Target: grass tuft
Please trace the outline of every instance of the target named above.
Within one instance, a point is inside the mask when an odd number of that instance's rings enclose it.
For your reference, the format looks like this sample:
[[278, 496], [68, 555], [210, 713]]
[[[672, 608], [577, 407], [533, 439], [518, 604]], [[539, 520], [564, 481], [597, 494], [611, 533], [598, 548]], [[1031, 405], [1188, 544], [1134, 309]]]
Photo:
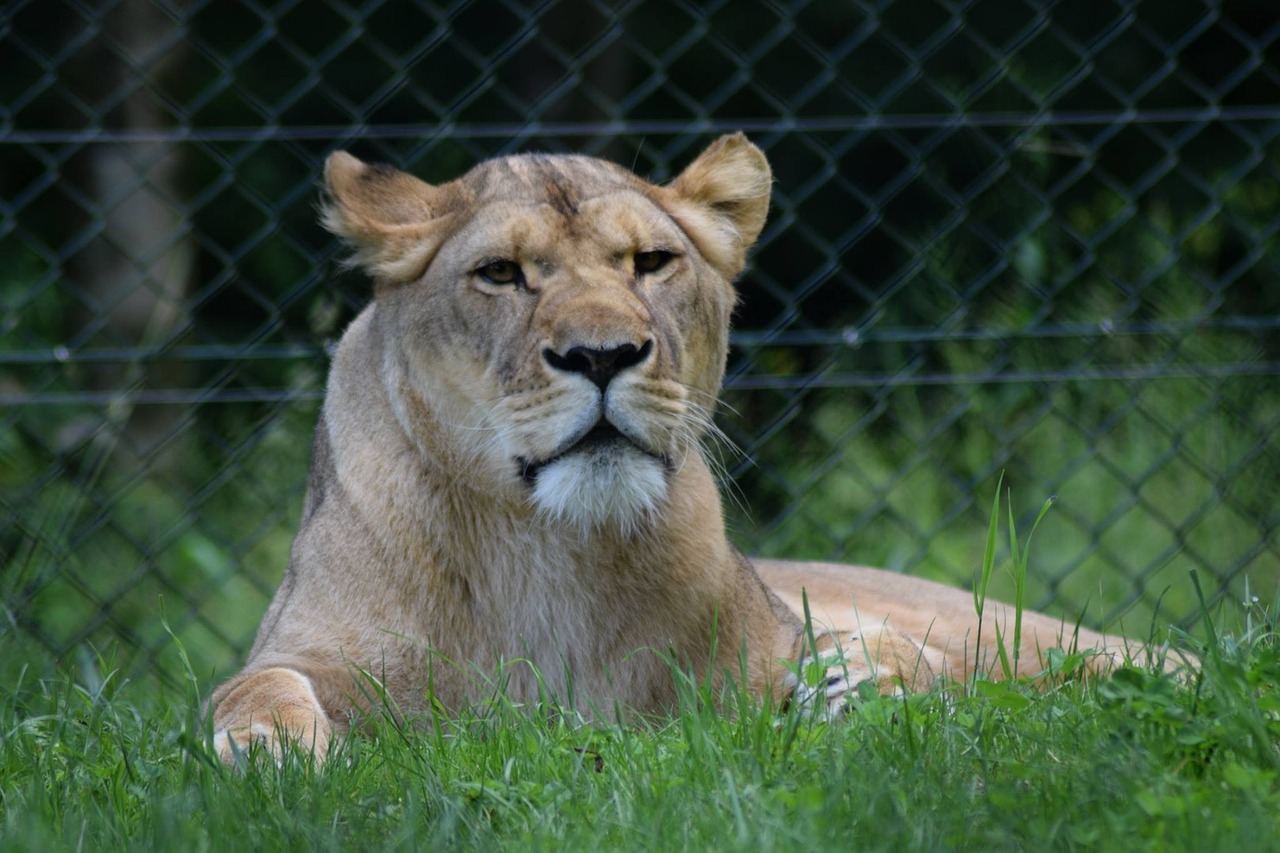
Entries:
[[831, 843], [872, 849], [1073, 847], [1204, 849], [1271, 846], [1280, 828], [1280, 652], [1271, 609], [1250, 601], [1232, 625], [1220, 614], [1211, 626], [1214, 646], [1199, 649], [1205, 666], [1191, 678], [1133, 665], [1103, 680], [1064, 678], [1043, 689], [1020, 680], [944, 689], [900, 699], [864, 697], [847, 721], [831, 725], [761, 707], [742, 694], [685, 676], [677, 713], [623, 725], [589, 722], [551, 700], [523, 707], [501, 695], [442, 726], [408, 727], [389, 704], [368, 723], [368, 734], [339, 742], [322, 772], [305, 753], [291, 750], [281, 764], [248, 758], [244, 773], [221, 766], [210, 753], [207, 730], [186, 695], [164, 697], [117, 682], [110, 655], [96, 656], [55, 678], [0, 687], [0, 847], [7, 849], [466, 849], [485, 848], [769, 850]]

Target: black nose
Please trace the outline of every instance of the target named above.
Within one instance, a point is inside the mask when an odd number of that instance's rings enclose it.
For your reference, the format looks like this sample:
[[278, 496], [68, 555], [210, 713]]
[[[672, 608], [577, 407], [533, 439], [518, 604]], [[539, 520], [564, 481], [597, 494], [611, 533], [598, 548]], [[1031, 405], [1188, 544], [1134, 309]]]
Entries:
[[603, 391], [617, 374], [646, 360], [653, 348], [650, 340], [639, 347], [629, 344], [604, 349], [581, 346], [573, 347], [562, 355], [549, 348], [543, 349], [543, 357], [553, 368], [567, 372], [583, 374]]

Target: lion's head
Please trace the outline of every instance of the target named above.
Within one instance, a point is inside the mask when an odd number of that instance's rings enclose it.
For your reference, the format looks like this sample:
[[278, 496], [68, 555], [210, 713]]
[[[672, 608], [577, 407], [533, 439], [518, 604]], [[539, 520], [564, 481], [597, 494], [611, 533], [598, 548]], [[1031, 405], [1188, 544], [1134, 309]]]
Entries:
[[673, 478], [697, 455], [723, 378], [734, 280], [766, 219], [771, 179], [766, 159], [739, 133], [716, 141], [672, 183], [658, 187], [606, 161], [580, 156], [519, 155], [484, 162], [453, 182], [434, 186], [387, 166], [369, 165], [344, 152], [331, 155], [324, 170], [329, 196], [323, 223], [355, 248], [354, 261], [375, 280], [377, 327], [385, 348], [383, 377], [402, 426], [428, 457], [450, 460], [448, 466], [484, 493], [585, 529], [615, 524], [630, 528], [662, 506]]

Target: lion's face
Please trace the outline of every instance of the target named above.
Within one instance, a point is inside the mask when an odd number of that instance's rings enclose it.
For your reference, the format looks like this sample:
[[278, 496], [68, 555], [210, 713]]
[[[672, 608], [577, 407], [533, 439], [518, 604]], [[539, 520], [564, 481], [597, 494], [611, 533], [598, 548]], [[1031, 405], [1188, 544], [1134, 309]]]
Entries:
[[354, 242], [377, 283], [378, 318], [388, 343], [388, 382], [405, 427], [428, 453], [452, 453], [476, 487], [526, 503], [548, 517], [588, 529], [610, 524], [633, 528], [663, 505], [671, 481], [695, 455], [710, 420], [723, 371], [734, 296], [730, 280], [740, 271], [745, 250], [759, 232], [767, 208], [768, 170], [762, 155], [742, 137], [726, 137], [713, 146], [669, 187], [656, 187], [609, 163], [584, 157], [520, 156], [485, 162], [454, 183], [433, 187], [383, 167], [368, 167], [347, 155], [334, 155], [326, 172], [334, 202], [325, 219], [331, 228]]

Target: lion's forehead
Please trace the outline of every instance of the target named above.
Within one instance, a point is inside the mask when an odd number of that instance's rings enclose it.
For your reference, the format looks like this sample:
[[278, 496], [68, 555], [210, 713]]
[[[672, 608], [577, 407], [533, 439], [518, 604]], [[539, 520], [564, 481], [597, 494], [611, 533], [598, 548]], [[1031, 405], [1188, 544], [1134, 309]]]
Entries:
[[626, 188], [639, 189], [648, 185], [636, 176], [615, 164], [585, 156], [526, 154], [493, 159], [479, 164], [460, 179], [476, 203], [482, 205], [493, 201], [547, 203], [560, 209], [567, 214], [575, 212], [578, 205], [589, 198]]
[[501, 257], [520, 261], [560, 263], [571, 261], [586, 263], [617, 261], [633, 252], [659, 249], [678, 251], [687, 243], [677, 225], [664, 211], [647, 198], [631, 190], [616, 189], [578, 200], [572, 213], [565, 213], [546, 200], [500, 200], [478, 207], [456, 236], [454, 249], [464, 254], [466, 263], [480, 263]]
[[687, 244], [679, 228], [658, 203], [661, 191], [618, 165], [589, 157], [573, 155], [525, 155], [498, 158], [480, 164], [458, 180], [470, 208], [462, 226], [454, 235], [451, 248], [472, 255], [463, 262], [472, 264], [490, 259], [535, 260], [535, 256], [571, 256], [582, 261], [605, 260], [607, 256], [654, 249], [678, 250]]

